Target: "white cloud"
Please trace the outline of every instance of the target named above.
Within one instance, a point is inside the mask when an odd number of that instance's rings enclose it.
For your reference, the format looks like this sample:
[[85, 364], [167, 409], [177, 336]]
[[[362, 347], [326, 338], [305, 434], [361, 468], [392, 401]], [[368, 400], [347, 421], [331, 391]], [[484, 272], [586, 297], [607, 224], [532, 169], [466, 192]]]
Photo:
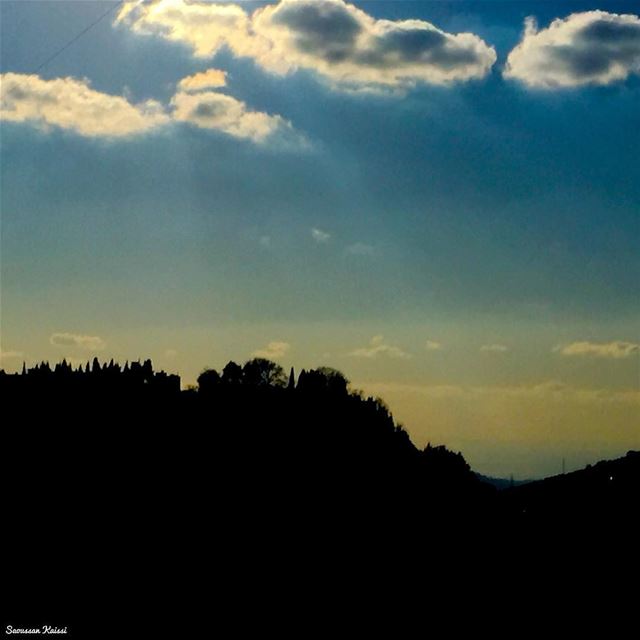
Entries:
[[91, 336], [66, 333], [53, 333], [50, 338], [50, 342], [53, 346], [60, 347], [74, 347], [83, 349], [89, 351], [101, 351], [106, 348], [106, 344], [102, 338], [95, 336]]
[[350, 245], [346, 248], [346, 252], [351, 255], [360, 256], [371, 256], [375, 254], [374, 248], [370, 245], [358, 242]]
[[319, 243], [327, 243], [331, 237], [330, 234], [317, 228], [311, 228], [311, 234], [314, 240]]
[[553, 351], [565, 356], [590, 356], [619, 359], [626, 358], [636, 354], [640, 354], [640, 344], [621, 341], [614, 341], [607, 343], [595, 343], [587, 341], [583, 341], [555, 347]]
[[189, 46], [197, 57], [211, 57], [226, 45], [235, 55], [250, 57], [270, 72], [284, 74], [300, 68], [314, 71], [334, 86], [345, 89], [372, 87], [407, 88], [419, 83], [434, 83], [439, 84], [485, 77], [496, 60], [496, 51], [477, 36], [471, 33], [449, 34], [422, 20], [378, 20], [344, 0], [285, 0], [260, 8], [249, 16], [239, 4], [219, 4], [178, 0], [160, 0], [152, 4], [126, 3], [116, 20], [138, 33], [153, 34]]
[[555, 19], [547, 29], [538, 30], [534, 18], [527, 18], [522, 40], [509, 54], [503, 75], [508, 78], [516, 79], [532, 87], [549, 89], [559, 87], [573, 87], [585, 85], [605, 85], [626, 79], [630, 74], [640, 73], [640, 16], [627, 14], [621, 15], [597, 10], [572, 14], [563, 19]]
[[401, 349], [399, 347], [386, 344], [382, 335], [378, 335], [373, 337], [367, 347], [359, 348], [349, 353], [350, 356], [365, 358], [375, 358], [379, 356], [384, 356], [401, 359], [407, 359], [412, 356]]
[[295, 137], [296, 135], [290, 123], [279, 116], [250, 110], [245, 103], [225, 94], [209, 91], [195, 94], [180, 92], [174, 95], [171, 102], [173, 109], [172, 115], [174, 119], [191, 124], [200, 128], [218, 130], [234, 137], [248, 139], [257, 143], [262, 143], [276, 135]]
[[223, 87], [226, 85], [226, 72], [219, 69], [212, 68], [184, 78], [178, 84], [179, 90], [186, 92], [198, 91]]
[[36, 75], [5, 73], [0, 76], [0, 119], [11, 122], [28, 123], [43, 129], [56, 127], [74, 132], [82, 136], [116, 138], [144, 133], [169, 122], [169, 117], [158, 102], [151, 100], [135, 105], [123, 97], [106, 94], [93, 90], [86, 79], [80, 80], [69, 77], [45, 80]]
[[116, 19], [116, 23], [124, 24], [137, 33], [148, 35], [158, 35], [168, 40], [188, 45], [197, 57], [211, 57], [227, 44], [238, 55], [247, 55], [255, 52], [258, 41], [250, 32], [250, 20], [244, 9], [235, 4], [218, 4], [207, 2], [189, 2], [181, 0], [161, 0], [151, 3], [142, 3], [136, 0], [124, 3]]
[[431, 340], [427, 340], [425, 344], [425, 349], [429, 351], [434, 351], [441, 350], [443, 345], [439, 342]]
[[495, 51], [478, 37], [470, 33], [448, 34], [429, 23], [419, 20], [392, 21], [375, 19], [356, 7], [341, 0], [283, 0], [277, 4], [268, 6], [255, 12], [252, 19], [252, 25], [255, 32], [269, 42], [270, 50], [258, 57], [258, 62], [271, 71], [283, 73], [300, 67], [313, 70], [337, 86], [385, 85], [391, 87], [408, 87], [420, 82], [441, 84], [453, 81], [484, 77], [496, 59]]
[[498, 344], [487, 344], [481, 346], [480, 349], [481, 352], [490, 353], [503, 353], [508, 351], [508, 347], [506, 345]]
[[0, 85], [1, 97], [0, 120], [27, 124], [46, 130], [55, 127], [71, 131], [81, 136], [97, 138], [122, 138], [145, 133], [177, 121], [187, 123], [205, 129], [217, 130], [232, 136], [261, 144], [274, 141], [280, 148], [301, 149], [310, 147], [309, 142], [282, 117], [248, 109], [245, 103], [218, 92], [201, 90], [224, 78], [223, 72], [212, 70], [184, 78], [178, 85], [186, 90], [176, 92], [168, 106], [164, 107], [154, 100], [135, 105], [129, 103], [126, 98], [101, 93], [92, 89], [87, 80], [68, 78], [44, 80], [37, 76], [10, 73], [2, 74]]
[[264, 348], [254, 351], [251, 355], [255, 357], [259, 357], [274, 360], [282, 358], [289, 352], [291, 347], [289, 343], [278, 341], [271, 341]]
[[258, 241], [261, 247], [267, 249], [271, 248], [272, 244], [270, 235], [265, 235], [260, 237]]

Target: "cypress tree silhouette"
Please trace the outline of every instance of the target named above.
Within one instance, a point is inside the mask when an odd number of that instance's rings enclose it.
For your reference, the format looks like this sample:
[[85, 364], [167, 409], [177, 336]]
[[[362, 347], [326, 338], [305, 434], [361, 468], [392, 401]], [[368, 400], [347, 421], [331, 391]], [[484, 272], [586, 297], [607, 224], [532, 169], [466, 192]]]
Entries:
[[294, 368], [292, 365], [290, 372], [289, 379], [287, 387], [288, 390], [295, 390], [295, 375]]

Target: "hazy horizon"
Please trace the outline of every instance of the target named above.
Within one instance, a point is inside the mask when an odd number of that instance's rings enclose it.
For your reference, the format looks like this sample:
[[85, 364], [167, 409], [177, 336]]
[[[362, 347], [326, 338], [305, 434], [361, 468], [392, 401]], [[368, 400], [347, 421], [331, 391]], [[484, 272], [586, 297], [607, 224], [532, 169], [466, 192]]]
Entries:
[[493, 476], [540, 477], [572, 469], [640, 447], [640, 25], [637, 2], [362, 2], [192, 3], [164, 0], [157, 2], [1, 2], [1, 368], [11, 372], [40, 361], [152, 358], [155, 366], [180, 374], [186, 386], [205, 368], [262, 355], [288, 368], [336, 367], [364, 393], [382, 397], [419, 447], [431, 442], [461, 451], [474, 470]]

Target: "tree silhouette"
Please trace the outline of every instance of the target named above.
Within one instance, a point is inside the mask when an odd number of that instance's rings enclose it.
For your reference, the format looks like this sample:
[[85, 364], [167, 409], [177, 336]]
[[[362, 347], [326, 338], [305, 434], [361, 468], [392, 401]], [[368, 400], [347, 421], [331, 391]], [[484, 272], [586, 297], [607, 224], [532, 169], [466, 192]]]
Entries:
[[281, 366], [276, 363], [264, 358], [255, 358], [246, 362], [242, 370], [244, 383], [256, 387], [285, 387], [287, 380], [284, 371]]
[[214, 369], [206, 369], [198, 376], [197, 380], [198, 388], [200, 393], [211, 394], [220, 383], [221, 378], [218, 372]]
[[230, 385], [240, 385], [243, 380], [243, 374], [242, 367], [233, 361], [230, 361], [223, 369], [222, 376], [222, 380], [225, 384]]

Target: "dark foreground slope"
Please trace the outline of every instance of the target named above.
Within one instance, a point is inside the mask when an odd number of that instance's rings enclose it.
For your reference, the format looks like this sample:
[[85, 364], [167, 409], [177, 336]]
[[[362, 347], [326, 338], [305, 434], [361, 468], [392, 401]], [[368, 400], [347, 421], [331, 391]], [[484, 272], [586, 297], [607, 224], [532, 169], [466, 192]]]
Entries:
[[[125, 368], [95, 365], [80, 373], [65, 366], [0, 377], [5, 418], [2, 428], [2, 495], [5, 508], [3, 558], [15, 601], [87, 610], [86, 600], [105, 605], [104, 590], [114, 597], [135, 592], [143, 599], [159, 588], [177, 598], [196, 583], [208, 584], [224, 602], [281, 600], [300, 607], [318, 605], [328, 593], [349, 598], [352, 592], [380, 593], [415, 579], [424, 591], [460, 598], [502, 571], [516, 571], [534, 581], [537, 562], [551, 550], [558, 554], [570, 553], [581, 539], [606, 525], [629, 526], [638, 517], [638, 455], [628, 455], [614, 471], [605, 466], [500, 493], [477, 479], [461, 456], [440, 447], [416, 448], [381, 401], [350, 393], [342, 374], [328, 369], [306, 372], [288, 382], [276, 364], [254, 359], [243, 367], [230, 363], [221, 375], [212, 371], [200, 377], [198, 390], [181, 391], [177, 379], [153, 372], [150, 363]], [[599, 480], [604, 473], [614, 477], [604, 490]], [[563, 529], [556, 527], [558, 514], [562, 515]]]
[[630, 451], [623, 458], [598, 462], [594, 465], [588, 465], [585, 469], [532, 482], [506, 490], [501, 496], [501, 508], [512, 518], [517, 519], [524, 524], [552, 527], [573, 527], [578, 524], [588, 527], [607, 527], [620, 530], [638, 525], [640, 510], [640, 451]]

